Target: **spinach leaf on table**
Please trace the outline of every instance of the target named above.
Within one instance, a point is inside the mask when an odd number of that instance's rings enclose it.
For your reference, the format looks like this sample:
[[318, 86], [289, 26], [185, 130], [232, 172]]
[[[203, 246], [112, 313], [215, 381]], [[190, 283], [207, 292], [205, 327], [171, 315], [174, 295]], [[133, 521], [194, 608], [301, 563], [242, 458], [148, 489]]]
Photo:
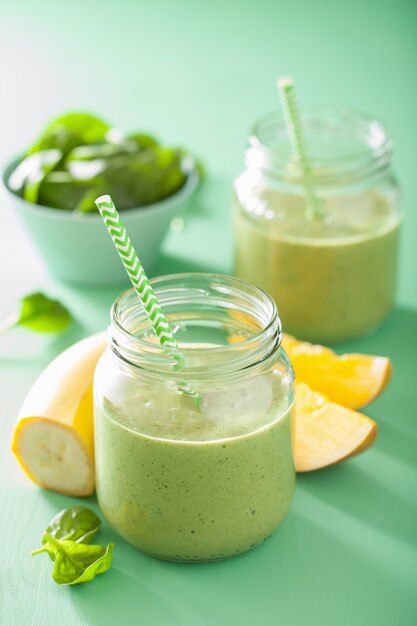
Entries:
[[61, 510], [51, 521], [47, 527], [45, 532], [56, 539], [64, 539], [84, 543], [91, 543], [95, 533], [101, 528], [101, 521], [94, 511], [85, 507], [75, 506]]
[[87, 544], [65, 539], [56, 539], [49, 533], [45, 532], [42, 539], [45, 549], [54, 562], [54, 566], [52, 576], [57, 584], [64, 584], [73, 585], [88, 582], [94, 579], [97, 574], [107, 571], [111, 567], [112, 554], [114, 545], [110, 543], [107, 547], [96, 545]]
[[71, 585], [84, 583], [93, 580], [97, 574], [107, 571], [111, 567], [112, 554], [114, 546], [111, 542], [107, 547], [91, 544], [94, 534], [100, 529], [101, 521], [93, 511], [85, 507], [75, 506], [62, 510], [52, 519], [42, 537], [42, 547], [31, 552], [33, 556], [46, 552], [54, 563], [52, 575], [57, 584], [66, 584]]
[[40, 292], [34, 292], [23, 297], [20, 302], [20, 312], [16, 324], [23, 326], [38, 332], [61, 332], [66, 329], [71, 321], [71, 316], [68, 310], [57, 300], [52, 299]]
[[0, 323], [0, 334], [16, 326], [22, 326], [27, 328], [36, 332], [47, 333], [51, 332], [55, 333], [62, 332], [68, 327], [72, 319], [69, 311], [58, 301], [50, 298], [41, 292], [33, 292], [21, 298], [19, 306], [19, 311], [13, 313]]

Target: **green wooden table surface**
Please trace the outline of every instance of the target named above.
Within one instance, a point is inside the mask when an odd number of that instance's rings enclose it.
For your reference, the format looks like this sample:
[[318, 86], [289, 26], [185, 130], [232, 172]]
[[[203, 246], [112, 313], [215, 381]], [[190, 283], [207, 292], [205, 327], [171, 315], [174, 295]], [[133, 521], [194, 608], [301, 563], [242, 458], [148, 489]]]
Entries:
[[[70, 343], [107, 325], [109, 307], [118, 290], [78, 290], [50, 279], [41, 261], [4, 199], [0, 202], [0, 315], [8, 314], [18, 293], [40, 287], [59, 295], [78, 318], [71, 331], [54, 340], [16, 331], [0, 338], [0, 540], [0, 624], [5, 626], [106, 625], [183, 626], [303, 626], [416, 626], [417, 612], [417, 212], [415, 129], [417, 102], [416, 70], [417, 36], [416, 2], [295, 0], [221, 1], [170, 0], [104, 2], [75, 0], [70, 3], [0, 0], [0, 55], [2, 60], [0, 118], [2, 160], [26, 144], [49, 117], [68, 108], [96, 109], [125, 129], [141, 127], [157, 131], [165, 140], [194, 148], [206, 163], [208, 175], [181, 232], [168, 234], [156, 273], [186, 270], [231, 271], [232, 239], [230, 210], [231, 182], [240, 169], [247, 130], [255, 117], [277, 105], [274, 82], [277, 75], [291, 72], [297, 79], [301, 101], [348, 105], [375, 113], [387, 123], [396, 144], [395, 167], [403, 189], [403, 206], [406, 218], [403, 230], [398, 306], [379, 332], [339, 348], [391, 356], [395, 372], [387, 392], [367, 410], [380, 426], [378, 441], [368, 453], [338, 467], [299, 477], [292, 511], [278, 532], [267, 543], [242, 557], [214, 564], [188, 565], [163, 563], [137, 552], [106, 527], [102, 539], [116, 542], [113, 569], [89, 585], [65, 589], [53, 584], [49, 559], [28, 556], [53, 513], [78, 501], [38, 489], [23, 476], [9, 450], [13, 421], [27, 390], [49, 360]], [[86, 502], [96, 509], [93, 497]]]

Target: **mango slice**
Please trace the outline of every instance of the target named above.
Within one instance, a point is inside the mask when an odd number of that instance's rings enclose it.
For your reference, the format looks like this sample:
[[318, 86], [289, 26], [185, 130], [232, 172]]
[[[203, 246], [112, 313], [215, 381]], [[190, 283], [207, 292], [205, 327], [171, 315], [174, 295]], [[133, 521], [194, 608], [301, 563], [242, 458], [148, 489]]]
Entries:
[[366, 450], [375, 440], [377, 433], [377, 425], [373, 420], [366, 416], [334, 403], [320, 393], [313, 391], [304, 383], [296, 383], [296, 399], [295, 422], [293, 448], [296, 472], [305, 472], [320, 469], [343, 461]]
[[352, 409], [362, 408], [375, 399], [385, 388], [391, 376], [392, 368], [390, 359], [385, 357], [356, 354], [337, 355], [329, 348], [300, 341], [284, 333], [282, 344], [292, 363], [296, 375], [297, 381], [306, 383], [309, 387], [326, 395], [328, 399], [336, 403]]

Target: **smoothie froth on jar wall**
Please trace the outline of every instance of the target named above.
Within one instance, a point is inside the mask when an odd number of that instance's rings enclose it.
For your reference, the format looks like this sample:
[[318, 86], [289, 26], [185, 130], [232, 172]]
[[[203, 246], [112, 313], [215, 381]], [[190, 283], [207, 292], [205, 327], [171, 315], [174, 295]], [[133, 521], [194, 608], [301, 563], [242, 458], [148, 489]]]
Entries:
[[366, 116], [348, 111], [319, 110], [306, 115], [303, 123], [312, 158], [315, 192], [322, 200], [325, 212], [324, 218], [306, 218], [302, 182], [291, 156], [284, 123], [277, 114], [266, 116], [256, 125], [250, 138], [245, 160], [247, 168], [235, 182], [236, 201], [235, 214], [235, 274], [265, 289], [279, 303], [280, 317], [286, 332], [314, 342], [334, 342], [348, 340], [372, 330], [380, 324], [393, 306], [396, 281], [398, 234], [401, 218], [398, 208], [398, 188], [390, 170], [392, 145], [381, 123]]
[[[135, 293], [131, 291], [122, 295], [113, 306], [109, 347], [98, 364], [95, 380], [95, 436], [97, 492], [100, 507], [111, 525], [128, 541], [149, 554], [165, 559], [185, 561], [209, 561], [239, 554], [254, 547], [269, 537], [287, 514], [296, 487], [291, 441], [291, 415], [293, 408], [293, 371], [280, 345], [280, 325], [274, 302], [259, 289], [231, 277], [197, 274], [166, 277], [152, 281], [158, 299], [176, 334], [188, 364], [179, 372], [173, 371], [171, 359], [155, 342]], [[198, 403], [178, 390], [178, 380], [187, 380], [201, 397]]]

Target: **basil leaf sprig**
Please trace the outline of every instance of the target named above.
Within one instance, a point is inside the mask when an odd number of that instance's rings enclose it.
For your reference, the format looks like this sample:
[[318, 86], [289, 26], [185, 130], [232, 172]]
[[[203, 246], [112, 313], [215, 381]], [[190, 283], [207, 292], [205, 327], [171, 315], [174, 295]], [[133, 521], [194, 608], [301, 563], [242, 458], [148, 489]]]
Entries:
[[34, 292], [24, 296], [20, 301], [19, 306], [19, 310], [11, 314], [7, 319], [0, 323], [0, 334], [16, 326], [22, 326], [36, 332], [47, 333], [56, 333], [63, 332], [69, 325], [72, 319], [69, 311], [57, 300], [52, 299], [41, 292]]
[[42, 537], [42, 547], [32, 552], [32, 557], [46, 551], [54, 563], [52, 577], [57, 584], [75, 585], [91, 581], [95, 576], [108, 570], [111, 566], [114, 544], [110, 543], [107, 547], [91, 544], [94, 535], [99, 529], [101, 525], [100, 520], [94, 512], [84, 507], [70, 507], [59, 512], [51, 521]]

